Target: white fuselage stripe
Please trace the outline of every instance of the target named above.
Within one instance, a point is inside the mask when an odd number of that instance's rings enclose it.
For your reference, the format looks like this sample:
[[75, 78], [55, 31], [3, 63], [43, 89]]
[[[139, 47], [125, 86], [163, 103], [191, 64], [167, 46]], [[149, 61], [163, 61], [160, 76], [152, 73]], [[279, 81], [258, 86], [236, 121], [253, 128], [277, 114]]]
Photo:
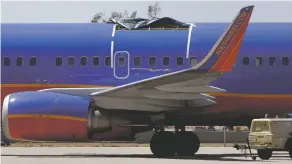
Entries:
[[111, 41], [111, 68], [113, 68], [113, 63], [114, 65], [113, 60], [113, 58], [114, 54], [113, 56], [114, 50], [114, 41]]
[[[113, 62], [114, 48], [114, 41], [112, 40], [111, 43], [111, 68], [113, 68]], [[112, 35], [112, 39], [113, 39], [115, 35], [116, 27], [116, 23], [113, 27]]]
[[186, 54], [186, 58], [189, 58], [189, 53], [190, 45], [192, 30], [194, 25], [192, 24], [190, 24], [189, 29], [188, 37], [187, 46]]
[[114, 37], [115, 36], [116, 24], [113, 26], [112, 37]]

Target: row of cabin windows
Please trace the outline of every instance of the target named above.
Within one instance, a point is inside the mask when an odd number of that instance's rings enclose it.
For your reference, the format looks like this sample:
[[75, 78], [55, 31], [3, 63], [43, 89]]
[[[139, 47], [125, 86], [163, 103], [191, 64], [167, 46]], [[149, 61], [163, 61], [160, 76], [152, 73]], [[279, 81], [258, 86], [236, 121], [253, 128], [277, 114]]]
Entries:
[[[22, 66], [24, 63], [24, 58], [22, 57], [17, 57], [16, 62], [16, 66]], [[37, 61], [36, 57], [31, 57], [29, 60], [29, 65], [32, 66], [36, 66], [37, 62]], [[10, 66], [11, 62], [10, 58], [9, 57], [5, 57], [3, 61], [4, 61], [4, 66]]]
[[[248, 57], [243, 57], [242, 60], [243, 65], [247, 66], [248, 65], [250, 64], [250, 58]], [[287, 57], [282, 57], [281, 62], [282, 60], [282, 65], [287, 66], [289, 65], [289, 58]], [[276, 62], [276, 58], [274, 57], [269, 57], [268, 60], [269, 65], [274, 66]], [[263, 63], [263, 58], [261, 57], [256, 57], [256, 66], [261, 66]]]
[[[121, 56], [121, 57], [118, 58], [118, 66], [123, 67], [126, 65], [126, 58]], [[141, 64], [141, 57], [136, 56], [133, 60], [134, 64], [135, 67], [139, 67]], [[98, 57], [93, 57], [92, 60], [92, 65], [95, 66], [99, 66], [100, 64], [100, 58]], [[82, 66], [86, 66], [88, 65], [88, 61], [87, 57], [81, 57], [80, 60], [80, 65]], [[155, 66], [156, 64], [156, 57], [150, 57], [149, 60], [149, 65], [151, 66]], [[75, 58], [73, 57], [69, 57], [68, 60], [68, 65], [70, 66], [74, 66], [75, 64]], [[170, 63], [170, 58], [168, 57], [163, 57], [163, 64], [164, 66], [168, 66]], [[178, 66], [182, 66], [184, 64], [183, 60], [184, 61], [183, 57], [177, 57], [177, 64]], [[105, 66], [110, 66], [111, 64], [111, 59], [108, 55], [108, 57], [105, 57]], [[61, 66], [62, 64], [62, 60], [64, 60], [60, 57], [57, 57], [56, 60], [56, 66]], [[197, 63], [195, 57], [192, 57], [190, 61], [191, 61], [191, 64]]]
[[[139, 67], [141, 64], [141, 57], [137, 56], [135, 56], [133, 61], [135, 67]], [[119, 57], [118, 60], [118, 66], [123, 67], [126, 65], [126, 58], [124, 57]], [[95, 67], [100, 65], [100, 58], [96, 56], [92, 58], [92, 65], [95, 66]], [[67, 62], [68, 66], [75, 66], [75, 57], [68, 57]], [[80, 60], [80, 65], [83, 66], [87, 66], [88, 64], [88, 58], [86, 57], [81, 57]], [[24, 58], [22, 57], [18, 57], [16, 60], [16, 66], [22, 66], [24, 63]], [[56, 66], [62, 66], [63, 64], [63, 58], [61, 57], [57, 57], [55, 61]], [[36, 66], [37, 62], [37, 60], [35, 57], [31, 57], [29, 60], [29, 65], [32, 66]], [[182, 66], [184, 63], [184, 58], [182, 57], [177, 57], [176, 62], [176, 63], [178, 66]], [[150, 57], [149, 60], [149, 65], [151, 66], [155, 66], [157, 62], [156, 59], [156, 57]], [[163, 61], [162, 62], [164, 66], [169, 66], [170, 62], [170, 57], [163, 57]], [[104, 62], [105, 66], [110, 66], [111, 64], [111, 59], [108, 55], [106, 58], [105, 56]], [[5, 57], [4, 60], [4, 66], [10, 66], [11, 62], [9, 57]], [[192, 66], [197, 64], [197, 62], [196, 57], [191, 57], [190, 59], [190, 63]]]
[[[92, 58], [92, 65], [96, 67], [100, 65], [100, 58], [96, 56]], [[133, 61], [135, 67], [139, 67], [141, 64], [141, 57], [137, 56], [135, 56]], [[123, 67], [126, 65], [126, 58], [124, 57], [119, 57], [118, 60], [118, 66]], [[68, 66], [75, 66], [75, 57], [68, 57], [67, 62]], [[80, 65], [83, 66], [87, 66], [88, 64], [88, 58], [86, 57], [81, 57], [80, 60]], [[16, 60], [16, 66], [22, 66], [24, 63], [24, 58], [19, 56]], [[150, 57], [148, 62], [150, 66], [155, 66], [157, 62], [157, 61], [156, 57]], [[184, 58], [182, 57], [178, 57], [177, 56], [176, 61], [177, 66], [182, 66], [184, 63]], [[36, 57], [31, 57], [29, 60], [29, 65], [32, 66], [36, 66], [37, 62], [37, 61]], [[163, 57], [162, 64], [165, 66], [169, 66], [170, 62], [170, 57]], [[63, 64], [63, 58], [61, 57], [57, 57], [56, 60], [56, 66], [62, 66]], [[245, 65], [249, 65], [250, 63], [250, 58], [248, 57], [243, 57], [242, 60], [242, 64]], [[263, 58], [261, 57], [256, 57], [256, 66], [261, 66], [263, 63]], [[289, 65], [289, 58], [287, 57], [282, 57], [282, 65], [286, 66]], [[105, 66], [110, 66], [111, 64], [111, 57], [107, 56], [104, 61]], [[9, 57], [5, 57], [4, 60], [4, 66], [10, 66], [11, 62]], [[190, 60], [190, 65], [194, 66], [198, 63], [196, 59], [196, 57], [191, 57]], [[269, 65], [273, 66], [274, 64], [275, 66], [276, 59], [275, 57], [269, 57]]]

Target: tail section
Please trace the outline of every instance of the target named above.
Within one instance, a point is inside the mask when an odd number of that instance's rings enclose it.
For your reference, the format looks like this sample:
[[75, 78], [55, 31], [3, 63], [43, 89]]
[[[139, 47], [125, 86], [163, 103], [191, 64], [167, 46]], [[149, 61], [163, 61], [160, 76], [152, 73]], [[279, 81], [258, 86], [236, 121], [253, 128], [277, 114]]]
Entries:
[[228, 72], [232, 71], [232, 68], [236, 61], [240, 47], [241, 47], [242, 41], [251, 17], [254, 7], [255, 6], [249, 6], [241, 9], [237, 16], [235, 18], [216, 43], [215, 44], [204, 60], [202, 61], [199, 70], [203, 69], [204, 71], [211, 72]]

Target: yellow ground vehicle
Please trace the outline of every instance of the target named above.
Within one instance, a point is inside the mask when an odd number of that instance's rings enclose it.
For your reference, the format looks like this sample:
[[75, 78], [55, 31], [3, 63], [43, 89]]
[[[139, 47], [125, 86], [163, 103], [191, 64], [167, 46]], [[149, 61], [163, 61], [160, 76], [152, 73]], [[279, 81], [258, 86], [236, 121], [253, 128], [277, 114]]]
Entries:
[[292, 158], [292, 118], [262, 118], [260, 119], [253, 119], [251, 126], [251, 127], [248, 140], [250, 148], [252, 149], [256, 149], [258, 153], [259, 158], [260, 158], [264, 160], [268, 160], [272, 155], [273, 151], [288, 151], [291, 158]]

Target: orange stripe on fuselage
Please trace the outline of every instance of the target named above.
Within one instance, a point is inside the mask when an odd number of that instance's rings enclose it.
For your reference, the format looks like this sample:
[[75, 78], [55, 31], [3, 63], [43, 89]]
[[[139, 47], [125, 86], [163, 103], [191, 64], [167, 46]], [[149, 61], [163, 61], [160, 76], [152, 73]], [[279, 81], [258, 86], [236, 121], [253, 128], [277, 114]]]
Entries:
[[9, 120], [11, 117], [12, 119], [19, 118], [43, 118], [58, 119], [67, 120], [76, 121], [87, 122], [87, 120], [88, 119], [79, 117], [65, 116], [57, 115], [41, 114], [9, 114], [8, 116]]

